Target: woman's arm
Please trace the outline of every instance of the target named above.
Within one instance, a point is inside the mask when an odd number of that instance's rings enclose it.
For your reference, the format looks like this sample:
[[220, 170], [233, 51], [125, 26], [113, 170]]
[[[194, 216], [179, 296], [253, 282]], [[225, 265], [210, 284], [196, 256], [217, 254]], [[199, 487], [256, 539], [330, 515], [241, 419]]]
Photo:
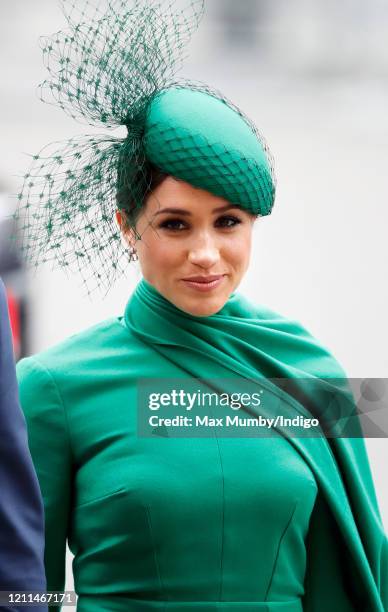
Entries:
[[329, 612], [327, 611], [355, 612], [357, 597], [356, 593], [357, 587], [356, 575], [352, 574], [351, 567], [352, 560], [344, 548], [342, 538], [333, 516], [329, 509], [322, 493], [319, 490], [310, 521], [309, 530], [306, 540], [306, 549], [307, 557], [306, 561], [305, 590], [303, 601], [303, 611], [308, 612]]
[[[353, 511], [356, 515], [359, 532], [364, 536], [364, 544], [369, 553], [368, 557], [379, 594], [373, 604], [367, 597], [363, 580], [359, 572], [359, 567], [350, 551], [324, 495], [319, 490], [310, 520], [309, 531], [306, 538], [306, 560], [305, 591], [303, 599], [303, 612], [324, 612], [338, 610], [342, 612], [354, 612], [359, 609], [383, 612], [388, 612], [388, 541], [384, 534], [372, 524], [373, 505], [361, 507], [354, 506]], [[364, 446], [364, 440], [358, 439], [358, 446]], [[368, 531], [368, 521], [372, 523]], [[364, 463], [364, 473], [366, 454], [365, 450]]]

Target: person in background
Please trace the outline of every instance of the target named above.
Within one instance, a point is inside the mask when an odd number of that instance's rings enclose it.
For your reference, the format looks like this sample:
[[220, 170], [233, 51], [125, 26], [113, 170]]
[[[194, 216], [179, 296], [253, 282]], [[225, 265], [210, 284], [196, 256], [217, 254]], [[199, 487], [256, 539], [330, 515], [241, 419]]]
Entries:
[[[0, 279], [0, 492], [0, 591], [46, 591], [46, 582], [43, 558], [44, 554], [44, 521], [43, 504], [37, 477], [32, 461], [28, 445], [25, 419], [20, 408], [5, 287]], [[47, 605], [33, 605], [35, 612], [47, 612]], [[0, 605], [0, 611], [19, 610], [20, 607]], [[20, 611], [33, 606], [22, 606]]]
[[25, 267], [21, 257], [19, 247], [13, 238], [16, 230], [13, 219], [14, 207], [6, 186], [0, 182], [0, 275], [5, 286], [15, 359], [17, 361], [28, 353], [28, 323], [26, 315], [28, 311], [29, 298], [28, 293], [28, 287], [25, 276]]

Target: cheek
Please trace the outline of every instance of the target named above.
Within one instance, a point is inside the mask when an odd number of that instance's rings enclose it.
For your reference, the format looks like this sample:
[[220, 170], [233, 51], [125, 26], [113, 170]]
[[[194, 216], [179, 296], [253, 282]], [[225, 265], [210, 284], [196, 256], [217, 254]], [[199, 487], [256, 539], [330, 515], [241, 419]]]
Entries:
[[229, 237], [229, 239], [225, 242], [223, 251], [225, 259], [227, 260], [237, 268], [244, 268], [248, 265], [251, 253], [252, 235], [252, 229], [250, 228], [244, 228], [244, 230]]
[[178, 241], [169, 240], [162, 237], [153, 232], [146, 232], [142, 240], [138, 250], [141, 261], [142, 267], [147, 270], [167, 269], [176, 265], [181, 261], [183, 249], [178, 243]]

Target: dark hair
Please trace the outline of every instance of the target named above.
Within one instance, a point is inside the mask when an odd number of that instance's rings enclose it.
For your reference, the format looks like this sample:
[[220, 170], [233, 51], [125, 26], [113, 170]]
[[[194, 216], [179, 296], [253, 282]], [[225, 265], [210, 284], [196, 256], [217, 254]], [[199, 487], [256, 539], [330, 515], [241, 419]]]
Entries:
[[[124, 231], [136, 227], [137, 220], [146, 201], [148, 196], [160, 185], [161, 185], [166, 178], [171, 175], [163, 172], [156, 167], [149, 163], [147, 163], [145, 173], [143, 169], [141, 179], [143, 185], [142, 196], [139, 205], [136, 201], [132, 193], [125, 187], [119, 190], [116, 195], [117, 203], [123, 218], [123, 227]], [[253, 213], [249, 213], [256, 219], [262, 216], [258, 213]]]
[[132, 192], [127, 188], [125, 186], [117, 191], [116, 196], [117, 205], [122, 215], [124, 223], [124, 229], [128, 229], [131, 227], [135, 227], [137, 220], [148, 197], [169, 175], [163, 172], [149, 162], [143, 170], [141, 175], [138, 180], [141, 185], [141, 197], [137, 202]]

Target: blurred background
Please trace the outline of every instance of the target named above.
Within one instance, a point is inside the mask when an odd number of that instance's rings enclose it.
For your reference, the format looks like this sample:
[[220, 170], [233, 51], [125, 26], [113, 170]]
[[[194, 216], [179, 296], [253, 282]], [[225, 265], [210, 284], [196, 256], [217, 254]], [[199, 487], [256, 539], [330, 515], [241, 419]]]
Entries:
[[[252, 118], [269, 143], [277, 164], [278, 192], [274, 213], [257, 224], [251, 267], [239, 289], [251, 299], [297, 319], [330, 348], [351, 378], [388, 377], [387, 276], [388, 248], [388, 179], [388, 2], [378, 0], [207, 0], [206, 14], [199, 32], [195, 35], [182, 76], [206, 82], [220, 90]], [[62, 271], [41, 268], [35, 275], [26, 270], [7, 239], [14, 202], [10, 195], [17, 192], [30, 160], [26, 154], [36, 154], [46, 143], [94, 131], [75, 122], [57, 108], [39, 102], [35, 86], [46, 77], [37, 38], [63, 28], [65, 24], [57, 0], [15, 0], [1, 3], [0, 38], [1, 95], [0, 184], [0, 273], [7, 287], [17, 357], [39, 351], [107, 317], [120, 315], [132, 290], [142, 275], [134, 263], [125, 278], [120, 279], [108, 295], [88, 297], [80, 278], [67, 278]], [[387, 438], [366, 440], [384, 523], [388, 527], [388, 492], [385, 463], [388, 458]], [[69, 554], [68, 589], [72, 585]]]

